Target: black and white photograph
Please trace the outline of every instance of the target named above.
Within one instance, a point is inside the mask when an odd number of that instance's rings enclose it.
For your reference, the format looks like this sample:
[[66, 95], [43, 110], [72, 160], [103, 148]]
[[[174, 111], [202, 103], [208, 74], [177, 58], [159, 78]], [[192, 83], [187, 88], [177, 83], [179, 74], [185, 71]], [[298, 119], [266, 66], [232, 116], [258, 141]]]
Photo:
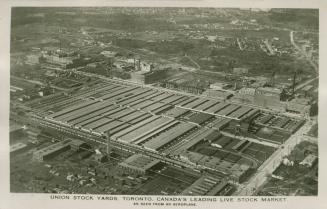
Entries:
[[5, 1], [0, 4], [0, 97], [0, 209], [44, 209], [173, 208], [193, 208], [250, 209], [279, 208], [316, 209], [325, 208], [327, 191], [326, 136], [327, 79], [327, 29], [324, 23], [327, 18], [327, 7], [319, 0], [308, 2], [300, 0], [232, 0], [228, 1], [192, 0], [175, 1], [125, 0], [120, 1], [94, 0], [95, 2], [50, 0], [42, 2], [38, 0]]
[[316, 196], [318, 191], [318, 139], [319, 9], [256, 8], [92, 7], [13, 7], [11, 11], [10, 46], [10, 193], [96, 194], [119, 195], [205, 196]]

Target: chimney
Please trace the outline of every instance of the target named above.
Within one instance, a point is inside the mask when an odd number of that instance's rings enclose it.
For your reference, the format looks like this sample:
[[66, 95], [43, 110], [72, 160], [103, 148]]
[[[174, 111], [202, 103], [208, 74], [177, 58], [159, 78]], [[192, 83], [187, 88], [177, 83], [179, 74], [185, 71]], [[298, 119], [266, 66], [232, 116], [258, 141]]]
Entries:
[[138, 70], [141, 70], [141, 59], [139, 59], [138, 64]]
[[137, 70], [135, 69], [136, 65], [136, 61], [134, 57], [133, 59], [134, 63], [133, 61], [134, 70]]

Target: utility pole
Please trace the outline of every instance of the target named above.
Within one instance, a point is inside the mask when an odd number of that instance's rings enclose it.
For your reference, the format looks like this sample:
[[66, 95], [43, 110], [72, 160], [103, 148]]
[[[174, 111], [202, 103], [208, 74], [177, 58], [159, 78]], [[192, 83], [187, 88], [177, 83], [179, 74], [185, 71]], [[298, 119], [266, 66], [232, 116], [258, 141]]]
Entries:
[[110, 144], [109, 146], [110, 142], [110, 139], [111, 135], [109, 129], [106, 133], [107, 147], [105, 148], [107, 148], [106, 150], [108, 157], [110, 153], [110, 147], [109, 149]]
[[60, 26], [59, 31], [59, 49], [61, 53], [62, 47], [61, 39], [62, 35], [62, 29]]
[[295, 91], [296, 80], [297, 74], [297, 70], [295, 70], [293, 77], [292, 90], [292, 95], [294, 95]]

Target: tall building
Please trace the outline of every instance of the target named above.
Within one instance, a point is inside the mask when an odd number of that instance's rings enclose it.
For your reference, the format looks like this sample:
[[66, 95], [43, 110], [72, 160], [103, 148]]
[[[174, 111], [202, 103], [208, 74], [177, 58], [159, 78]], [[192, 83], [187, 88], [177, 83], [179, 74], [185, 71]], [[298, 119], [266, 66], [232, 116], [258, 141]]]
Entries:
[[282, 106], [281, 99], [283, 92], [281, 89], [269, 87], [260, 87], [256, 89], [254, 97], [254, 104], [257, 105], [267, 108], [284, 110], [285, 108], [283, 104]]
[[63, 67], [68, 67], [66, 66], [73, 63], [73, 58], [71, 57], [61, 57], [57, 55], [44, 55], [43, 57], [45, 62], [49, 63], [50, 64], [57, 65]]
[[235, 99], [241, 102], [246, 103], [254, 103], [254, 99], [256, 91], [256, 89], [254, 88], [249, 88], [243, 87], [245, 88], [240, 89], [236, 95], [235, 94]]
[[267, 87], [249, 88], [245, 87], [245, 88], [240, 89], [237, 93], [234, 98], [235, 101], [239, 102], [252, 104], [266, 108], [271, 109], [283, 111], [287, 110], [286, 109], [286, 104], [283, 102], [281, 100], [284, 94], [284, 90], [277, 88]]
[[159, 160], [150, 158], [150, 157], [140, 154], [135, 154], [131, 156], [124, 161], [120, 163], [119, 162], [119, 167], [124, 171], [133, 174], [144, 174], [149, 171], [149, 170], [160, 162]]

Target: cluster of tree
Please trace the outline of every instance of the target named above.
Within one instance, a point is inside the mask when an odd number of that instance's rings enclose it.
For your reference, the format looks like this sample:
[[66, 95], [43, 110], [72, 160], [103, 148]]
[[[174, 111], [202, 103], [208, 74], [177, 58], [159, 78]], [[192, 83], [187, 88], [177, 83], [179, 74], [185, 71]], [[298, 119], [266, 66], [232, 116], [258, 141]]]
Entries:
[[195, 48], [194, 44], [190, 43], [191, 42], [177, 40], [167, 41], [162, 41], [152, 42], [150, 43], [142, 40], [132, 39], [114, 39], [113, 43], [118, 46], [128, 48], [145, 48], [158, 53], [167, 54], [177, 54], [179, 53], [186, 54]]
[[[22, 8], [14, 8], [13, 11], [12, 26], [23, 25], [33, 23], [43, 23], [46, 18], [47, 24], [59, 24], [70, 28], [73, 27], [95, 27], [108, 28], [120, 30], [133, 31], [158, 30], [158, 31], [165, 30], [171, 30], [175, 28], [175, 26], [166, 21], [166, 18], [159, 19], [156, 14], [146, 14], [142, 15], [134, 14], [119, 13], [109, 14], [100, 13], [88, 14], [75, 9], [70, 9], [78, 15], [67, 15], [63, 13], [58, 14], [57, 12], [62, 10], [55, 9], [49, 10], [44, 9]], [[41, 13], [39, 12], [44, 12], [44, 16], [33, 16], [33, 14]], [[78, 20], [83, 19], [83, 22]]]
[[311, 67], [304, 61], [293, 60], [294, 58], [285, 55], [280, 57], [278, 56], [269, 56], [263, 53], [259, 52], [244, 52], [237, 49], [231, 48], [226, 49], [215, 49], [211, 51], [211, 56], [217, 57], [216, 61], [213, 63], [217, 66], [227, 69], [231, 69], [235, 67], [241, 66], [250, 68], [252, 73], [257, 74], [270, 74], [274, 72], [277, 74], [292, 75], [296, 71], [300, 72], [301, 74], [306, 73], [310, 73]]
[[269, 18], [274, 24], [284, 25], [288, 27], [299, 28], [313, 29], [315, 30], [319, 29], [319, 10], [317, 9], [274, 9], [270, 11]]

